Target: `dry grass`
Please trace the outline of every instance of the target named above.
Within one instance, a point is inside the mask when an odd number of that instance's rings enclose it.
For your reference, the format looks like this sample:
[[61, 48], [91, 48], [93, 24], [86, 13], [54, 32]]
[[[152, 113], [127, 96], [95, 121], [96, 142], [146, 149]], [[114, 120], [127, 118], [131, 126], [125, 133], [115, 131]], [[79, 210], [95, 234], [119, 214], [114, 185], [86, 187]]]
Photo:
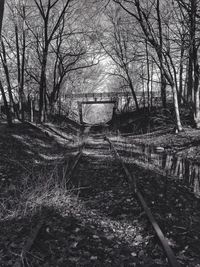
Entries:
[[55, 164], [55, 165], [52, 171], [46, 169], [42, 169], [36, 173], [33, 172], [29, 175], [22, 177], [21, 187], [20, 185], [17, 189], [16, 186], [11, 186], [7, 189], [6, 194], [2, 197], [0, 205], [0, 221], [10, 219], [21, 218], [33, 215], [44, 207], [52, 207], [58, 210], [65, 207], [65, 209], [73, 204], [77, 202], [78, 194], [76, 194], [77, 190], [76, 188], [69, 188], [66, 184], [66, 180], [67, 174], [69, 170], [69, 164], [66, 164], [65, 167], [61, 167], [60, 164]]

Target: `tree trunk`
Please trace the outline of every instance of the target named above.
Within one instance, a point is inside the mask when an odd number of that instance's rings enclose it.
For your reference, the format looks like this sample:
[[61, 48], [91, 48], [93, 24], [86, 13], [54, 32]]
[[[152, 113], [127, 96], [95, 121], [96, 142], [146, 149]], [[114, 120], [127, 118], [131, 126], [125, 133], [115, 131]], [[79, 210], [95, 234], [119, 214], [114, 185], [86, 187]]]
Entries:
[[174, 104], [175, 111], [176, 121], [177, 130], [180, 132], [183, 131], [182, 125], [181, 124], [180, 115], [178, 101], [177, 92], [176, 88], [174, 84], [171, 85], [172, 89]]
[[4, 103], [5, 110], [7, 119], [7, 122], [9, 126], [12, 126], [12, 118], [8, 104], [5, 93], [3, 87], [2, 83], [1, 82], [0, 80], [0, 89]]
[[198, 49], [195, 49], [194, 54], [195, 55], [194, 60], [194, 100], [195, 108], [194, 119], [196, 126], [197, 129], [200, 129], [200, 98], [199, 100], [200, 95], [199, 90], [199, 86], [200, 68], [198, 63], [197, 50]]
[[163, 108], [166, 108], [166, 80], [162, 70], [161, 71], [161, 94], [162, 104]]
[[190, 24], [190, 29], [191, 45], [190, 43], [191, 56], [193, 71], [193, 84], [194, 104], [195, 109], [194, 114], [194, 118], [197, 130], [198, 129], [200, 129], [200, 109], [199, 104], [200, 106], [199, 93], [199, 84], [200, 72], [200, 68], [198, 62], [198, 50], [199, 46], [197, 40], [196, 41], [197, 27], [197, 13], [198, 7], [197, 0], [193, 0], [192, 2], [191, 0], [191, 5]]
[[129, 86], [131, 90], [133, 97], [136, 107], [137, 112], [139, 109], [139, 107], [136, 95], [133, 85], [132, 81], [129, 75], [128, 71], [126, 71], [127, 76], [129, 84]]
[[0, 3], [0, 37], [1, 35], [2, 23], [3, 21], [4, 7], [5, 0], [1, 0]]
[[12, 91], [10, 79], [9, 68], [8, 70], [7, 59], [6, 52], [3, 40], [1, 38], [2, 54], [0, 54], [1, 59], [3, 66], [4, 71], [5, 73], [7, 84], [8, 93], [10, 104], [11, 110], [16, 113], [18, 120], [19, 118], [19, 114], [14, 101]]
[[34, 110], [33, 99], [30, 99], [30, 121], [33, 122], [34, 122]]
[[180, 61], [179, 79], [179, 91], [178, 96], [179, 104], [181, 104], [182, 97], [183, 93], [183, 64], [184, 48], [182, 44], [181, 48]]
[[199, 91], [199, 87], [196, 91], [195, 89], [195, 110], [194, 119], [196, 126], [197, 129], [200, 129], [200, 103], [199, 98], [200, 96]]
[[151, 94], [150, 99], [151, 97], [150, 103], [152, 109], [153, 106], [153, 82], [154, 68], [154, 64], [152, 60], [151, 71]]
[[189, 53], [188, 68], [188, 73], [187, 78], [188, 76], [187, 85], [187, 100], [190, 104], [191, 103], [193, 99], [192, 98], [193, 82], [193, 67], [192, 63], [191, 52]]
[[147, 107], [146, 106], [146, 103], [145, 90], [144, 73], [143, 64], [142, 65], [142, 85], [143, 93], [142, 91], [143, 104], [143, 108]]
[[46, 68], [47, 60], [48, 48], [45, 48], [44, 52], [43, 53], [43, 57], [41, 73], [40, 79], [39, 94], [39, 121], [42, 122], [40, 123], [45, 122], [45, 108], [46, 86]]
[[24, 89], [24, 80], [25, 64], [26, 47], [26, 42], [25, 25], [25, 20], [26, 16], [25, 9], [25, 4], [23, 1], [23, 24], [22, 41], [22, 54], [21, 71], [20, 87], [21, 95], [21, 117], [23, 122], [25, 118], [24, 109], [25, 98]]
[[15, 22], [15, 35], [16, 47], [17, 63], [17, 70], [18, 76], [17, 74], [18, 85], [19, 101], [19, 113], [21, 113], [21, 120], [24, 121], [24, 117], [23, 104], [23, 93], [21, 89], [21, 69], [20, 54], [19, 43], [19, 39], [18, 32], [19, 32], [17, 24]]
[[[8, 104], [5, 93], [3, 86], [0, 80], [0, 89], [4, 103], [5, 111], [6, 111], [7, 121], [8, 125], [11, 126], [12, 124], [12, 118]], [[3, 21], [4, 7], [5, 0], [1, 0], [0, 3], [0, 40], [1, 38], [2, 22]]]
[[146, 40], [146, 56], [147, 72], [147, 95], [148, 109], [148, 113], [150, 110], [150, 64], [149, 60], [148, 45]]
[[165, 75], [162, 68], [163, 64], [163, 56], [162, 52], [163, 48], [163, 39], [162, 26], [160, 12], [160, 0], [157, 0], [156, 6], [157, 18], [159, 33], [159, 48], [157, 48], [157, 52], [160, 62], [160, 69], [161, 87], [161, 94], [162, 104], [165, 109], [166, 107], [166, 80]]

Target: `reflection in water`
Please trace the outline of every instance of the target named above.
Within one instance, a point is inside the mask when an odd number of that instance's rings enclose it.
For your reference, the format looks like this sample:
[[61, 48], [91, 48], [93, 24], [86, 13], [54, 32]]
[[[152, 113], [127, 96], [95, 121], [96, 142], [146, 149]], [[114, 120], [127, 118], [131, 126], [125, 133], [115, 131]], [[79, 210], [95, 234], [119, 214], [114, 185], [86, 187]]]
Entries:
[[123, 148], [125, 148], [125, 150], [130, 152], [132, 156], [136, 157], [136, 154], [140, 159], [144, 161], [152, 164], [163, 171], [168, 175], [172, 176], [180, 181], [186, 186], [191, 189], [193, 193], [200, 197], [200, 164], [195, 163], [187, 159], [164, 151], [165, 152], [160, 153], [153, 147], [147, 146], [141, 145], [143, 146], [133, 146], [127, 145], [123, 144]]

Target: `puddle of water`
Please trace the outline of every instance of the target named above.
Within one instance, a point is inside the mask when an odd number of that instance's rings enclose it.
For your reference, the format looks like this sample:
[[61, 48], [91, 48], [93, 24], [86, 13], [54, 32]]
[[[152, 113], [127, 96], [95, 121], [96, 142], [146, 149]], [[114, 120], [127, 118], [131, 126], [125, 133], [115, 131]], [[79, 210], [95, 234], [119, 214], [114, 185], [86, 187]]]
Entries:
[[184, 185], [188, 187], [196, 196], [200, 197], [200, 164], [195, 163], [190, 160], [181, 157], [165, 151], [159, 152], [154, 147], [142, 145], [140, 146], [132, 146], [128, 145], [127, 148], [124, 143], [122, 146], [126, 149], [125, 150], [130, 152], [132, 157], [138, 157], [143, 160], [147, 163], [153, 164], [157, 168], [162, 169], [166, 174], [174, 177], [175, 179], [180, 181]]

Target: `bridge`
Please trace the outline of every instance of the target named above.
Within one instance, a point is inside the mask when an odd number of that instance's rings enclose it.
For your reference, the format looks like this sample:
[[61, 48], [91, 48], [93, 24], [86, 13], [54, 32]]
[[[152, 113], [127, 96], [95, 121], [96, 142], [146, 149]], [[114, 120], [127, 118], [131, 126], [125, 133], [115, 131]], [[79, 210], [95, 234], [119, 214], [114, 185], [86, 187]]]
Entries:
[[[78, 108], [79, 119], [81, 124], [83, 123], [83, 109], [86, 105], [101, 104], [112, 104], [113, 106], [113, 112], [116, 110], [125, 110], [134, 109], [135, 105], [131, 92], [88, 92], [86, 93], [67, 93], [63, 95], [63, 100], [65, 100], [69, 99], [73, 102], [76, 101]], [[137, 92], [136, 96], [138, 101], [139, 107], [147, 106], [148, 100], [148, 98], [147, 93], [141, 92]], [[158, 92], [151, 92], [150, 94], [151, 100], [151, 104], [154, 106], [159, 106], [161, 102], [161, 97], [158, 97]], [[172, 96], [170, 94], [168, 97], [168, 101], [171, 101]]]
[[113, 106], [113, 111], [117, 109], [123, 105], [123, 103], [126, 103], [128, 98], [132, 98], [131, 97], [132, 94], [129, 92], [104, 92], [100, 93], [98, 92], [95, 92], [91, 93], [84, 93], [70, 94], [66, 94], [64, 95], [64, 99], [70, 98], [72, 101], [76, 101], [77, 99], [78, 108], [80, 123], [83, 124], [83, 108], [85, 105], [102, 104], [112, 104]]

